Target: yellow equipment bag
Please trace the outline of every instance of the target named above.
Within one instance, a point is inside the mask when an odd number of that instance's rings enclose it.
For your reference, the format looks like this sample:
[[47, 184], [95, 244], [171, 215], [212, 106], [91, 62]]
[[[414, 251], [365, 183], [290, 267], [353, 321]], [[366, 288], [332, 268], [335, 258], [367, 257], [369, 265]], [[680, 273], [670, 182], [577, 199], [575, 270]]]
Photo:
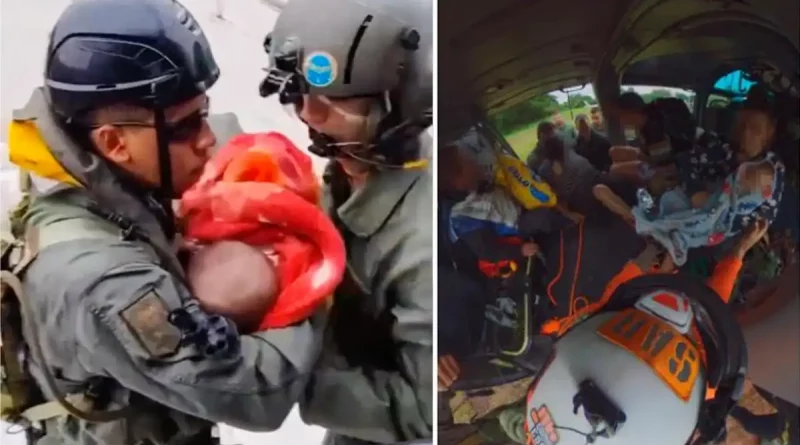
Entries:
[[507, 190], [526, 210], [530, 210], [543, 207], [553, 207], [558, 203], [555, 194], [549, 185], [540, 178], [528, 167], [524, 161], [513, 155], [495, 151], [497, 161], [494, 173], [495, 184]]

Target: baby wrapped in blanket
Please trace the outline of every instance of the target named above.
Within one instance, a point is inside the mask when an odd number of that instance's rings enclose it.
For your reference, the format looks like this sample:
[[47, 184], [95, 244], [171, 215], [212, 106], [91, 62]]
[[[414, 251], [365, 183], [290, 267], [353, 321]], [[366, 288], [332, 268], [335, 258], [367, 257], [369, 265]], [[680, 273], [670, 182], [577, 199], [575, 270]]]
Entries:
[[700, 137], [684, 159], [678, 159], [680, 186], [664, 193], [654, 206], [652, 197], [640, 189], [638, 206], [632, 210], [618, 197], [610, 193], [595, 194], [612, 211], [636, 224], [637, 232], [653, 238], [669, 252], [662, 266], [665, 271], [685, 263], [688, 250], [694, 247], [714, 246], [733, 236], [758, 218], [770, 223], [776, 218], [784, 186], [785, 166], [779, 157], [769, 149], [776, 131], [776, 117], [769, 102], [758, 96], [748, 97], [738, 114], [734, 135], [735, 150], [727, 143], [716, 137]]
[[666, 248], [675, 265], [682, 266], [686, 261], [689, 249], [704, 246], [714, 246], [737, 234], [756, 218], [773, 219], [782, 193], [785, 169], [783, 165], [773, 153], [767, 152], [759, 159], [743, 163], [722, 181], [715, 184], [709, 184], [708, 198], [699, 206], [693, 206], [692, 201], [680, 187], [662, 194], [657, 206], [653, 205], [652, 201], [646, 193], [640, 193], [638, 205], [631, 210], [637, 233], [651, 237]]
[[234, 138], [213, 156], [197, 184], [182, 196], [178, 212], [182, 220], [184, 237], [195, 248], [186, 271], [192, 291], [206, 310], [231, 318], [242, 332], [247, 332], [288, 326], [309, 317], [332, 293], [343, 277], [345, 265], [344, 243], [333, 223], [319, 206], [320, 188], [309, 158], [281, 134], [272, 132], [263, 134], [244, 134]]

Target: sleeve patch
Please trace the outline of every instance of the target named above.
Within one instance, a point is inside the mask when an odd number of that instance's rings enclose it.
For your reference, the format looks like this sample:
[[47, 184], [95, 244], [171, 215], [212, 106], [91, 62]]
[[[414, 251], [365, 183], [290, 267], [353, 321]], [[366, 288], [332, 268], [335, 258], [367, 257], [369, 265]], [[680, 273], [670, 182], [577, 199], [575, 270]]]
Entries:
[[120, 316], [130, 331], [152, 358], [163, 358], [175, 354], [180, 346], [182, 335], [181, 331], [169, 321], [169, 310], [165, 302], [156, 292], [151, 290], [140, 297], [133, 303], [119, 313]]

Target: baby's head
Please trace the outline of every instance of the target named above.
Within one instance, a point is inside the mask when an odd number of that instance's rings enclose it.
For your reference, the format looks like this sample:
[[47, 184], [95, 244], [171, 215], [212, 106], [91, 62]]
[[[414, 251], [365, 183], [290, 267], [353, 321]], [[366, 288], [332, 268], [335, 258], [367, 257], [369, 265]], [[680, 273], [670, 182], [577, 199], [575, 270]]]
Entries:
[[240, 242], [232, 241], [221, 241], [203, 247], [191, 256], [187, 275], [194, 294], [206, 311], [232, 319], [242, 332], [249, 332], [256, 329], [265, 313], [273, 306], [278, 294], [278, 277], [275, 267], [263, 252], [256, 248]]
[[752, 192], [761, 191], [766, 196], [772, 195], [772, 186], [774, 178], [774, 171], [772, 165], [768, 162], [762, 161], [760, 162], [749, 162], [742, 165], [740, 171], [740, 188], [745, 191]]

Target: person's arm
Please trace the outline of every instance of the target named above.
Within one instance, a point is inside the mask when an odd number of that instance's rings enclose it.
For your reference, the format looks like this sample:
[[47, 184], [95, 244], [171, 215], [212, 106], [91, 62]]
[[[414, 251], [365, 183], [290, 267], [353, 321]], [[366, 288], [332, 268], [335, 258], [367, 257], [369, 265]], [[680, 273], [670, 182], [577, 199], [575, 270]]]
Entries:
[[747, 227], [739, 240], [729, 254], [717, 263], [712, 274], [707, 281], [707, 285], [713, 290], [727, 303], [731, 297], [740, 271], [743, 265], [743, 259], [746, 254], [764, 235], [769, 227], [769, 223], [763, 219], [759, 219]]
[[736, 253], [733, 253], [726, 256], [717, 263], [712, 274], [707, 280], [707, 285], [713, 290], [727, 303], [731, 297], [740, 271], [743, 265], [743, 257]]
[[392, 296], [393, 305], [390, 309], [394, 321], [391, 330], [398, 369], [390, 371], [359, 366], [345, 369], [324, 368], [316, 370], [300, 407], [304, 422], [324, 427], [336, 433], [372, 442], [390, 443], [432, 436], [433, 386], [433, 315], [432, 262], [429, 238], [425, 236], [412, 236], [387, 258], [386, 295]]
[[606, 286], [601, 301], [607, 302], [620, 285], [651, 271], [656, 259], [658, 255], [658, 249], [652, 244], [648, 243], [640, 254], [635, 258], [627, 262], [623, 267], [609, 282]]
[[[214, 422], [254, 431], [271, 431], [279, 428], [304, 389], [311, 370], [319, 357], [324, 320], [319, 317], [285, 329], [238, 336], [232, 322], [220, 317], [213, 319], [202, 311], [187, 289], [164, 270], [152, 264], [138, 262], [119, 266], [102, 275], [86, 294], [85, 280], [75, 280], [77, 288], [68, 291], [86, 306], [78, 321], [80, 329], [78, 362], [90, 373], [112, 378], [125, 388], [172, 409]], [[170, 319], [169, 313], [193, 313], [198, 320], [216, 320], [215, 326], [199, 325], [200, 336], [214, 335], [227, 341], [227, 347], [212, 354], [199, 344], [182, 341], [187, 336]]]
[[[727, 304], [731, 297], [737, 281], [739, 273], [743, 265], [743, 258], [746, 251], [742, 252], [738, 246], [732, 253], [726, 256], [717, 263], [712, 274], [706, 281], [707, 286], [713, 290]], [[716, 394], [717, 387], [707, 386], [705, 394], [705, 400], [712, 400]], [[701, 347], [701, 354], [705, 357], [706, 351]], [[695, 332], [695, 336], [700, 334]]]

